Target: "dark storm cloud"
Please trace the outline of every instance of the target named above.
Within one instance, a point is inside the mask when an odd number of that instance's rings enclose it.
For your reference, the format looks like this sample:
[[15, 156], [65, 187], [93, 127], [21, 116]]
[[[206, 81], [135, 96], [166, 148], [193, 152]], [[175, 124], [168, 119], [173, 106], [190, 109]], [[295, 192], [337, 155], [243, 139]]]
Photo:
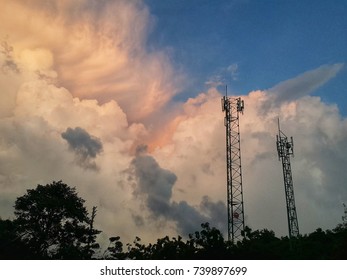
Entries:
[[202, 199], [200, 206], [201, 212], [202, 210], [205, 214], [205, 215], [209, 217], [209, 223], [214, 226], [221, 230], [222, 232], [226, 232], [227, 210], [226, 205], [225, 203], [221, 201], [213, 202], [211, 200], [208, 196], [204, 196]]
[[133, 171], [137, 181], [137, 191], [139, 194], [146, 195], [146, 205], [155, 218], [162, 217], [169, 220], [175, 221], [181, 234], [186, 235], [200, 229], [201, 223], [209, 222], [213, 226], [218, 227], [221, 231], [225, 232], [226, 214], [226, 207], [224, 203], [220, 201], [216, 203], [212, 202], [206, 195], [202, 200], [199, 206], [195, 207], [190, 205], [185, 201], [175, 202], [171, 202], [172, 194], [172, 190], [177, 178], [175, 174], [168, 170], [161, 168], [155, 159], [151, 156], [147, 154], [145, 146], [142, 146], [137, 149], [137, 154], [135, 158], [132, 162]]
[[147, 194], [147, 205], [150, 210], [157, 216], [162, 215], [168, 215], [170, 208], [170, 201], [172, 194], [172, 190], [173, 186], [177, 179], [176, 175], [168, 170], [161, 168], [154, 158], [148, 155], [142, 154], [144, 151], [143, 149], [142, 153], [138, 153], [136, 157], [132, 162], [133, 168], [134, 166], [135, 175], [138, 180], [138, 191]]
[[77, 157], [78, 163], [83, 167], [87, 168], [96, 169], [97, 168], [95, 162], [91, 161], [94, 157], [95, 159], [97, 155], [101, 153], [103, 148], [102, 143], [99, 139], [91, 135], [85, 130], [79, 127], [73, 128], [67, 128], [67, 130], [61, 134], [62, 138], [68, 142], [70, 149], [74, 151]]
[[208, 218], [209, 217], [204, 216], [195, 208], [190, 205], [185, 201], [180, 201], [179, 203], [173, 202], [171, 206], [170, 218], [173, 220], [177, 221], [177, 226], [181, 234], [185, 235], [186, 236], [191, 233], [193, 233], [198, 230], [199, 230], [201, 224], [206, 222], [210, 222]]
[[199, 206], [198, 207], [194, 207], [190, 205], [185, 201], [181, 201], [178, 203], [174, 202], [171, 204], [170, 213], [169, 217], [173, 220], [177, 221], [177, 226], [179, 230], [182, 234], [186, 236], [191, 233], [193, 233], [199, 229], [200, 229], [202, 223], [208, 222], [212, 226], [218, 228], [222, 233], [226, 233], [227, 211], [225, 203], [221, 201], [216, 202], [212, 202], [208, 196], [204, 196]]

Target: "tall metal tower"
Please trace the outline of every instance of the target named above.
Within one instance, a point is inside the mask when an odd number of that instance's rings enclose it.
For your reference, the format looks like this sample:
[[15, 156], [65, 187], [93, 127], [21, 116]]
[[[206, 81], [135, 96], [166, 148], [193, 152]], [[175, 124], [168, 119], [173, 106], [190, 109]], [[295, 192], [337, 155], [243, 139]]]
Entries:
[[278, 127], [279, 133], [277, 136], [277, 148], [279, 160], [283, 161], [282, 162], [283, 172], [285, 192], [287, 212], [288, 223], [289, 233], [289, 238], [293, 237], [297, 237], [299, 234], [299, 229], [297, 216], [295, 204], [294, 192], [292, 176], [290, 160], [290, 156], [294, 156], [294, 152], [293, 147], [294, 147], [293, 140], [292, 136], [289, 141], [287, 137], [280, 129], [279, 118], [278, 121]]
[[239, 117], [239, 113], [243, 113], [244, 103], [240, 98], [228, 97], [227, 95], [222, 98], [222, 111], [225, 112], [225, 119], [224, 123], [226, 128], [226, 151], [227, 173], [227, 195], [228, 217], [228, 240], [234, 242], [241, 239], [244, 228], [244, 210], [243, 197], [242, 182], [241, 159], [240, 140]]

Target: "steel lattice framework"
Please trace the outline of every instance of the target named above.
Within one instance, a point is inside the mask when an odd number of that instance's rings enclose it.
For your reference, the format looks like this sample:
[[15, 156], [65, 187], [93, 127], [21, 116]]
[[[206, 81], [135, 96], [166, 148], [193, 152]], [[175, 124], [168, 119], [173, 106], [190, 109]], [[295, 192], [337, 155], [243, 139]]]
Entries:
[[228, 240], [234, 242], [241, 239], [244, 228], [244, 208], [243, 199], [242, 178], [241, 159], [240, 138], [239, 117], [239, 113], [243, 113], [244, 103], [240, 98], [236, 98], [224, 96], [222, 99], [222, 111], [225, 112], [225, 119], [224, 123], [226, 128], [226, 151], [227, 173], [227, 195], [228, 217]]
[[279, 120], [278, 123], [278, 127], [279, 133], [277, 136], [277, 142], [276, 140], [278, 154], [279, 158], [282, 162], [284, 182], [286, 202], [288, 223], [289, 234], [289, 238], [293, 237], [297, 237], [299, 234], [299, 229], [297, 215], [296, 211], [295, 202], [293, 183], [292, 174], [291, 169], [290, 156], [294, 156], [294, 149], [293, 138], [291, 137], [289, 142], [288, 138], [280, 129]]

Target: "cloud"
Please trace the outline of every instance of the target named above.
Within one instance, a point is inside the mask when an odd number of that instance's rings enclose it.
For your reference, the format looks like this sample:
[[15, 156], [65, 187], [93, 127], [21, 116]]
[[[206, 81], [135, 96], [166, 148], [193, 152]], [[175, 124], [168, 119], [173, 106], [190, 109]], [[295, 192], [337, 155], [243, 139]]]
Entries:
[[88, 132], [83, 129], [79, 127], [74, 128], [76, 129], [67, 128], [67, 130], [61, 134], [62, 138], [66, 140], [71, 148], [73, 150], [77, 153], [82, 155], [84, 157], [90, 157], [95, 158], [102, 150], [102, 145], [101, 141], [97, 138], [88, 134]]
[[206, 81], [205, 84], [206, 85], [211, 88], [216, 88], [220, 86], [224, 86], [228, 84], [230, 81], [230, 77], [232, 81], [237, 81], [239, 77], [239, 66], [237, 63], [233, 63], [228, 66], [220, 69]]
[[284, 101], [289, 101], [289, 102], [310, 94], [336, 76], [340, 70], [344, 67], [344, 63], [336, 63], [338, 64], [327, 65], [323, 65], [313, 70], [308, 71], [294, 78], [280, 83], [268, 90], [269, 94], [275, 96], [275, 102], [277, 105]]
[[[136, 184], [135, 192], [136, 196], [145, 196], [145, 200], [146, 206], [155, 219], [163, 219], [174, 221], [180, 234], [186, 236], [190, 233], [193, 233], [200, 228], [201, 223], [208, 222], [213, 226], [221, 226], [220, 229], [225, 230], [224, 225], [226, 221], [226, 208], [224, 203], [220, 201], [216, 203], [212, 202], [208, 196], [204, 196], [199, 206], [192, 206], [186, 201], [172, 201], [172, 191], [176, 182], [177, 178], [175, 174], [168, 170], [161, 168], [155, 159], [151, 156], [147, 154], [143, 146], [138, 149], [138, 153], [131, 163], [131, 174], [133, 174]], [[134, 221], [137, 223], [139, 217]]]
[[[169, 56], [162, 51], [151, 52], [147, 51], [145, 46], [147, 37], [153, 24], [152, 19], [146, 6], [140, 1], [83, 1], [70, 2], [52, 1], [44, 5], [39, 1], [28, 2], [24, 1], [11, 1], [3, 4], [0, 15], [4, 24], [0, 28], [0, 35], [5, 38], [13, 48], [14, 63], [21, 68], [55, 75], [57, 85], [68, 89], [74, 97], [95, 99], [102, 103], [114, 100], [126, 111], [128, 118], [131, 122], [141, 120], [164, 107], [167, 103], [178, 91], [180, 87], [178, 81], [182, 81], [182, 76], [172, 68]], [[14, 16], [12, 11], [16, 11]]]
[[147, 207], [152, 211], [154, 215], [158, 216], [162, 215], [166, 215], [170, 212], [169, 205], [172, 194], [172, 189], [174, 184], [177, 179], [176, 175], [169, 171], [161, 168], [153, 157], [146, 155], [142, 152], [140, 155], [139, 152], [132, 162], [134, 169], [135, 175], [138, 181], [138, 191], [147, 195]]
[[69, 146], [75, 153], [77, 157], [77, 161], [81, 166], [86, 168], [97, 169], [96, 163], [91, 160], [102, 152], [102, 147], [103, 149], [102, 143], [99, 139], [91, 135], [86, 131], [79, 127], [73, 128], [67, 128], [67, 130], [61, 134], [62, 138], [68, 142]]
[[234, 63], [232, 64], [227, 67], [227, 71], [229, 72], [231, 76], [233, 81], [239, 80], [238, 79], [239, 72], [238, 74], [239, 67], [237, 63]]
[[190, 205], [185, 201], [173, 202], [171, 206], [171, 218], [177, 221], [177, 226], [180, 231], [185, 237], [194, 232], [200, 229], [202, 223], [208, 222], [211, 226], [218, 228], [226, 237], [227, 231], [227, 209], [225, 203], [221, 201], [216, 202], [212, 202], [208, 196], [204, 196], [201, 201], [200, 205], [194, 207]]

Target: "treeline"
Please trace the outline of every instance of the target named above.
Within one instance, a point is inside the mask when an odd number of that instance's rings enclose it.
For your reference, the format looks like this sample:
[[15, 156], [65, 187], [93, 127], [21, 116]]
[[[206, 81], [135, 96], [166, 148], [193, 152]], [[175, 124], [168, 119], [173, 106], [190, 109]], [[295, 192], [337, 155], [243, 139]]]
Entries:
[[318, 229], [313, 233], [289, 240], [286, 236], [281, 238], [276, 237], [274, 232], [266, 229], [253, 231], [247, 227], [244, 232], [244, 238], [236, 244], [224, 240], [223, 236], [219, 230], [210, 226], [206, 223], [201, 225], [202, 229], [190, 235], [185, 242], [180, 236], [171, 239], [167, 236], [158, 240], [155, 244], [144, 245], [140, 243], [140, 239], [136, 238], [133, 244], [127, 244], [125, 251], [122, 243], [118, 237], [110, 238], [110, 245], [103, 258], [110, 259], [133, 259], [158, 260], [211, 259], [277, 260], [291, 260], [289, 259], [303, 260], [307, 259], [312, 260], [323, 259], [321, 260], [347, 259], [347, 228], [341, 225], [332, 230], [325, 231]]
[[277, 238], [273, 231], [265, 229], [254, 231], [246, 227], [243, 233], [243, 239], [235, 244], [225, 240], [221, 232], [207, 223], [201, 225], [201, 229], [191, 234], [185, 240], [180, 236], [171, 238], [167, 237], [161, 238], [152, 244], [142, 244], [140, 238], [136, 237], [133, 243], [124, 245], [119, 236], [109, 238], [109, 246], [102, 250], [96, 240], [101, 231], [94, 228], [95, 211], [90, 215], [84, 205], [84, 200], [77, 196], [76, 190], [59, 181], [44, 186], [38, 185], [36, 189], [28, 190], [26, 194], [18, 198], [15, 203], [15, 220], [0, 220], [0, 259], [151, 259], [155, 260], [216, 259], [261, 259], [274, 260], [281, 259], [285, 260], [294, 259], [300, 260], [309, 259], [347, 259], [347, 226], [340, 224], [334, 229], [324, 231], [318, 228], [315, 232], [290, 239], [286, 237]]

